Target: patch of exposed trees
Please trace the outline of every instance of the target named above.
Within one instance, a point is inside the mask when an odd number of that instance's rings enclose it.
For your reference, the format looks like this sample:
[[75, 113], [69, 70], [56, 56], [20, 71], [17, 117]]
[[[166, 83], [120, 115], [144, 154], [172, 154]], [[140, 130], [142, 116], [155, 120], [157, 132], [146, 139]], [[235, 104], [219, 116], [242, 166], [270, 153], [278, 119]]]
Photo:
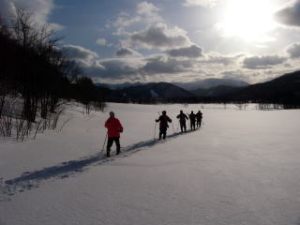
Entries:
[[15, 136], [19, 139], [23, 139], [30, 134], [34, 130], [35, 136], [37, 132], [56, 127], [57, 121], [63, 110], [64, 103], [70, 100], [75, 99], [85, 105], [88, 113], [92, 104], [102, 109], [104, 106], [102, 93], [99, 91], [90, 78], [80, 76], [81, 72], [75, 62], [69, 60], [60, 49], [58, 45], [58, 39], [54, 38], [53, 32], [50, 31], [47, 26], [39, 26], [34, 23], [28, 13], [19, 10], [16, 19], [12, 22], [8, 24], [0, 21], [0, 124], [0, 135], [5, 136]]

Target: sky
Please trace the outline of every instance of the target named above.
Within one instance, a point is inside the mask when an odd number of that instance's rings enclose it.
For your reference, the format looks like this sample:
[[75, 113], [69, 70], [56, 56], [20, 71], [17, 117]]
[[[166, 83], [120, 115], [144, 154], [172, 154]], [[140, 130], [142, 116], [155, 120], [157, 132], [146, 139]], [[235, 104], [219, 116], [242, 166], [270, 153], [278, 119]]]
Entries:
[[17, 8], [29, 11], [36, 24], [48, 24], [58, 37], [62, 37], [60, 47], [68, 57], [77, 62], [85, 75], [91, 77], [94, 81], [103, 83], [146, 82], [190, 82], [210, 78], [224, 78], [244, 80], [250, 83], [261, 82], [272, 79], [282, 74], [297, 70], [300, 60], [300, 0], [152, 0], [146, 1], [128, 0], [0, 0], [0, 9], [1, 17], [5, 19], [13, 18]]

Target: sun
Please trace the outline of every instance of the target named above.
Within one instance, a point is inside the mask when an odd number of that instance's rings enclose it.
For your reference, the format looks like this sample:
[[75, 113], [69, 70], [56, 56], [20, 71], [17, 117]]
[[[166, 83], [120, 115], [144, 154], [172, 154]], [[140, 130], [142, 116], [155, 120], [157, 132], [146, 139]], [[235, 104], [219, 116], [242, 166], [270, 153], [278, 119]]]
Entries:
[[275, 25], [275, 21], [273, 20], [273, 16], [275, 5], [269, 0], [229, 0], [220, 21], [217, 26], [224, 36], [229, 37], [238, 37], [246, 41], [250, 41], [263, 42], [267, 40], [272, 38], [267, 36], [269, 32], [274, 29]]

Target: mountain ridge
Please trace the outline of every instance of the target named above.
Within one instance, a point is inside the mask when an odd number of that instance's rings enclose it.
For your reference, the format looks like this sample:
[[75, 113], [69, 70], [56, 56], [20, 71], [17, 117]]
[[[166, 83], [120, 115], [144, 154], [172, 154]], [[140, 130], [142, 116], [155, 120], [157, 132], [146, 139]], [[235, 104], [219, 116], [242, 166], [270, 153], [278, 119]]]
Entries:
[[116, 89], [108, 89], [107, 95], [107, 101], [120, 102], [154, 103], [155, 102], [186, 103], [198, 103], [202, 102], [221, 103], [228, 103], [232, 102], [237, 103], [246, 103], [250, 102], [257, 103], [272, 103], [277, 104], [300, 105], [300, 71], [296, 71], [291, 73], [285, 74], [272, 80], [260, 83], [244, 86], [237, 86], [219, 85], [208, 88], [200, 88], [190, 91], [171, 83], [164, 82], [140, 84], [130, 85], [132, 86]]

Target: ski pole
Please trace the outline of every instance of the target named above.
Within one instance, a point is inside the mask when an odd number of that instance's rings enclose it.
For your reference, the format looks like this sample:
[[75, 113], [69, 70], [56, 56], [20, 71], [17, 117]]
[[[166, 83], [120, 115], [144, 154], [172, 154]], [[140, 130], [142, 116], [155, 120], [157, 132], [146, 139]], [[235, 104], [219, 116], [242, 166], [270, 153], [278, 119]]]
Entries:
[[103, 153], [104, 151], [105, 144], [107, 140], [108, 135], [107, 132], [105, 138], [101, 152]]
[[157, 123], [155, 121], [154, 132], [154, 138], [153, 138], [155, 141], [156, 133], [156, 129]]

